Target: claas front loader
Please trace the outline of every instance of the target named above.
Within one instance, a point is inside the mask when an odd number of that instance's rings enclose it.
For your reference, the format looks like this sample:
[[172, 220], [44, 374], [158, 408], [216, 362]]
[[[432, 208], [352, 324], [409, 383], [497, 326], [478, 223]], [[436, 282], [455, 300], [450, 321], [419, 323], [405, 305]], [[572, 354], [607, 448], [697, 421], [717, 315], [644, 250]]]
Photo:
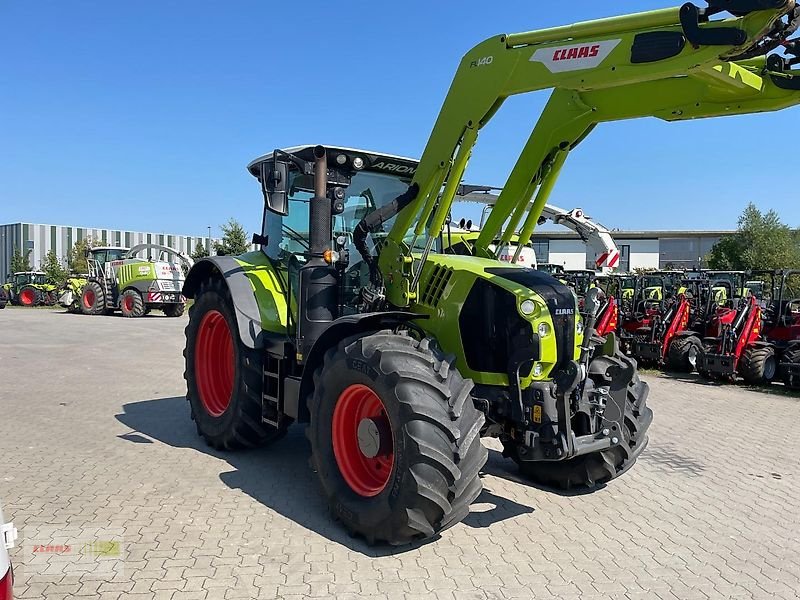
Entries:
[[[572, 488], [602, 485], [630, 469], [645, 446], [653, 412], [646, 405], [648, 386], [638, 378], [635, 361], [620, 354], [612, 336], [596, 337], [593, 322], [600, 304], [596, 291], [587, 293], [584, 321], [572, 290], [547, 274], [498, 260], [489, 247], [498, 239], [526, 246], [567, 156], [599, 123], [650, 116], [673, 121], [776, 110], [800, 103], [800, 79], [774, 50], [786, 44], [800, 17], [793, 0], [739, 0], [678, 7], [531, 32], [494, 36], [469, 51], [462, 60], [420, 161], [340, 147], [308, 146], [278, 150], [253, 161], [248, 169], [260, 182], [265, 199], [262, 231], [253, 238], [262, 249], [239, 256], [213, 257], [197, 262], [187, 277], [183, 293], [194, 300], [186, 333], [185, 362], [189, 404], [200, 434], [215, 448], [254, 447], [279, 439], [293, 422], [308, 423], [312, 465], [335, 518], [369, 542], [399, 544], [430, 538], [464, 518], [481, 491], [480, 472], [488, 456], [479, 437], [496, 436], [524, 473], [544, 485]], [[441, 253], [441, 235], [477, 137], [508, 96], [550, 88], [554, 90], [468, 257]]]

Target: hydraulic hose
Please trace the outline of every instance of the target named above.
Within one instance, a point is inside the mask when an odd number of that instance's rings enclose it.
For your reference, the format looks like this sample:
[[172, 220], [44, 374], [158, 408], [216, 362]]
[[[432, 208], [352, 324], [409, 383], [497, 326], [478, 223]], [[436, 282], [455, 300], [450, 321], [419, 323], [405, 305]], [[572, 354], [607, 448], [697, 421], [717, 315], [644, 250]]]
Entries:
[[353, 231], [353, 243], [356, 249], [370, 269], [370, 279], [373, 285], [381, 285], [381, 276], [377, 269], [377, 264], [368, 247], [366, 241], [369, 234], [373, 232], [384, 223], [395, 216], [413, 201], [419, 193], [419, 186], [415, 183], [405, 192], [381, 208], [369, 214], [360, 221]]

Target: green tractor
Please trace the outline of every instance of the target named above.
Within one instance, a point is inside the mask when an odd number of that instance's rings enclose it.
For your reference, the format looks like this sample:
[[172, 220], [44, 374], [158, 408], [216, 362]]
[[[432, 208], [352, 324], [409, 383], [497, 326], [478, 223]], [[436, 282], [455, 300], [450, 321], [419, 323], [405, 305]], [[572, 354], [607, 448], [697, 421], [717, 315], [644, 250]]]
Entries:
[[[546, 486], [590, 489], [626, 473], [644, 449], [653, 412], [647, 407], [648, 386], [638, 378], [636, 362], [620, 353], [614, 335], [596, 336], [594, 323], [601, 304], [597, 288], [587, 291], [582, 317], [572, 290], [546, 273], [499, 261], [490, 248], [497, 240], [527, 245], [567, 156], [599, 123], [652, 115], [670, 121], [775, 110], [800, 103], [800, 78], [772, 50], [785, 46], [800, 19], [794, 1], [717, 1], [702, 9], [692, 5], [488, 39], [465, 54], [420, 161], [341, 147], [306, 146], [277, 150], [250, 163], [249, 172], [260, 181], [265, 202], [261, 232], [252, 239], [260, 251], [200, 260], [187, 275], [183, 295], [194, 299], [186, 332], [185, 365], [187, 396], [199, 434], [215, 449], [263, 446], [282, 437], [292, 422], [306, 423], [313, 465], [334, 517], [370, 543], [402, 544], [431, 537], [464, 518], [482, 489], [479, 474], [488, 456], [480, 437], [495, 436], [525, 475]], [[554, 92], [467, 256], [442, 253], [442, 234], [478, 134], [508, 96], [554, 87]], [[710, 19], [728, 8], [735, 12], [726, 19]]]
[[57, 286], [50, 283], [45, 273], [37, 271], [10, 273], [7, 279], [7, 283], [2, 286], [2, 297], [0, 303], [4, 307], [6, 302], [21, 306], [31, 307], [43, 305], [52, 305], [56, 303]]
[[[71, 312], [80, 312], [87, 315], [110, 314], [119, 310], [123, 316], [132, 318], [144, 316], [152, 310], [161, 310], [167, 317], [178, 317], [184, 314], [186, 302], [181, 292], [184, 280], [184, 268], [189, 269], [194, 264], [191, 258], [168, 247], [150, 243], [137, 245], [133, 248], [105, 247], [93, 247], [87, 252], [88, 275], [70, 278], [61, 291], [59, 302]], [[141, 258], [140, 254], [148, 254], [148, 258]]]

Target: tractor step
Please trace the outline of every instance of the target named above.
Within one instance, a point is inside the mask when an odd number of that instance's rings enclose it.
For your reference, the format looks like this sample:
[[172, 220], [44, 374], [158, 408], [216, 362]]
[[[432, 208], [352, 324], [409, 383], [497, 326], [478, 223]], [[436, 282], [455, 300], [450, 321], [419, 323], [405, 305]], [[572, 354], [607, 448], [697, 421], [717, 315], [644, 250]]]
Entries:
[[285, 359], [283, 357], [267, 352], [265, 358], [263, 379], [262, 410], [262, 422], [277, 428], [281, 426], [284, 413], [282, 404], [281, 391]]

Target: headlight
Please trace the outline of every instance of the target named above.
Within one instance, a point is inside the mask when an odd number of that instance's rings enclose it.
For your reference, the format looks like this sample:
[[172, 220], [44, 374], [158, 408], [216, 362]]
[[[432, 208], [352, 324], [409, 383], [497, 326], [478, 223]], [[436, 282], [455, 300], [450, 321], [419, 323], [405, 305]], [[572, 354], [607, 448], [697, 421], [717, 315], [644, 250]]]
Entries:
[[365, 165], [364, 162], [363, 158], [359, 157], [355, 157], [352, 162], [353, 166], [355, 170], [359, 170], [363, 169]]
[[578, 335], [582, 335], [584, 331], [584, 326], [583, 321], [582, 319], [578, 319], [576, 325], [576, 331]]
[[533, 315], [536, 311], [536, 305], [534, 301], [529, 299], [523, 301], [520, 305], [520, 312], [525, 316], [529, 316]]
[[549, 333], [550, 332], [550, 328], [548, 324], [546, 323], [540, 323], [537, 331], [540, 338], [546, 337]]
[[347, 156], [343, 154], [339, 154], [336, 158], [336, 161], [338, 165], [344, 165], [347, 161]]
[[533, 371], [533, 375], [536, 377], [542, 376], [543, 370], [542, 364], [537, 362], [534, 366]]

